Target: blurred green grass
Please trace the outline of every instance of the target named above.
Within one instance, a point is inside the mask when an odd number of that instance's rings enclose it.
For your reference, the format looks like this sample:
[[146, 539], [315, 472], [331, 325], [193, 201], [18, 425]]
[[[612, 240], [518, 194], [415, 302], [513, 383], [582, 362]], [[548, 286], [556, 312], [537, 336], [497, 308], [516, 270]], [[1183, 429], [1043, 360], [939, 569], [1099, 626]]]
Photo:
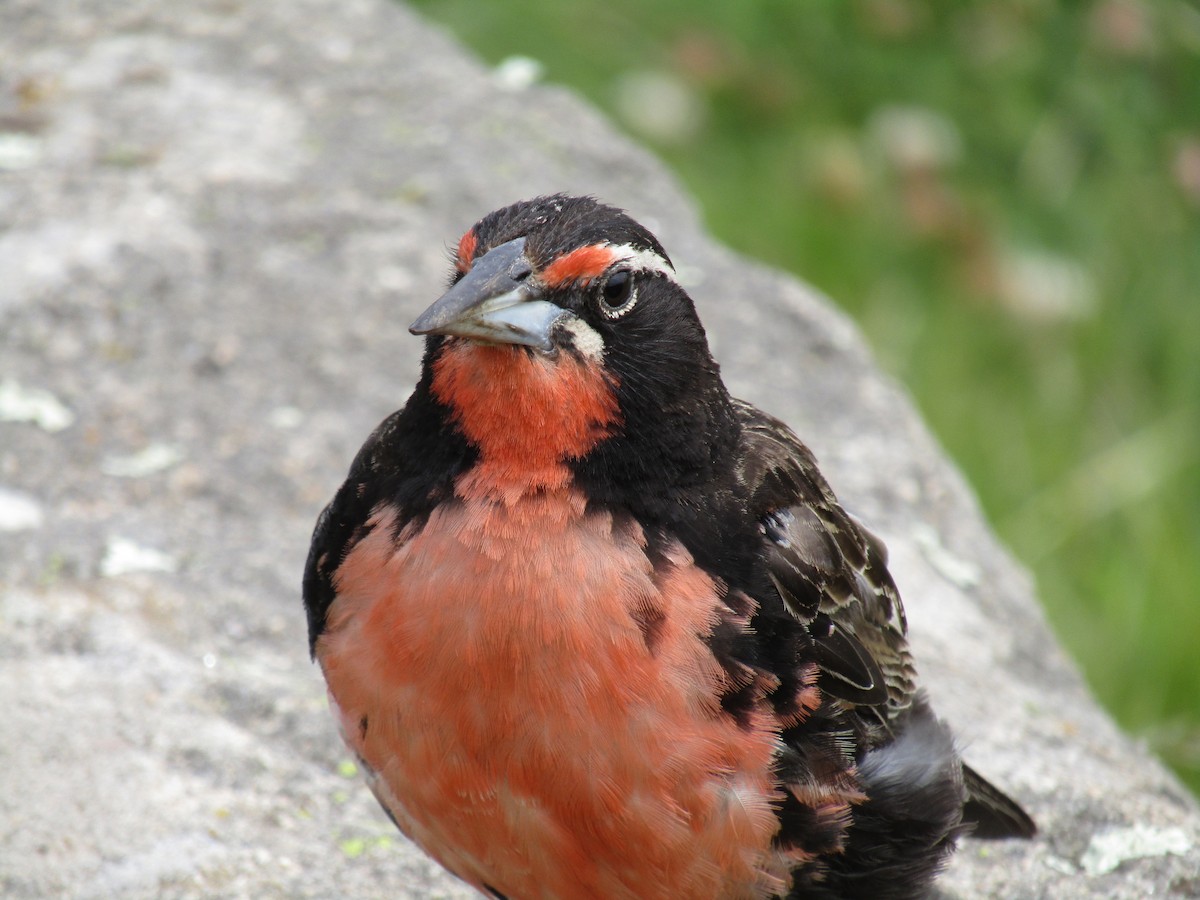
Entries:
[[419, 0], [414, 4], [495, 64], [518, 55], [539, 61], [546, 79], [576, 87], [667, 160], [699, 199], [712, 232], [743, 252], [790, 269], [832, 296], [857, 318], [885, 366], [909, 386], [934, 430], [971, 479], [999, 533], [1035, 572], [1050, 618], [1103, 701], [1126, 728], [1143, 737], [1200, 792], [1200, 147], [1200, 6], [1180, 0], [941, 2], [894, 0], [801, 3], [794, 0], [697, 0], [476, 3], [469, 0]]

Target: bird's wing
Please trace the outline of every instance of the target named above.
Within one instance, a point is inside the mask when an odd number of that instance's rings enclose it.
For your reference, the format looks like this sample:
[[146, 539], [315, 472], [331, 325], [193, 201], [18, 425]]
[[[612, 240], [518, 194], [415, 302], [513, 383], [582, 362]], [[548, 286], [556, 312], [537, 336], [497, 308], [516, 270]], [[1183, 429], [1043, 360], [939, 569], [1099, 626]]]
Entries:
[[[858, 736], [872, 746], [887, 742], [894, 727], [912, 710], [917, 719], [932, 722], [928, 708], [915, 686], [915, 676], [906, 636], [907, 627], [901, 599], [887, 568], [887, 551], [882, 541], [842, 508], [818, 470], [812, 453], [783, 423], [738, 400], [737, 408], [743, 431], [742, 476], [762, 524], [770, 578], [789, 611], [809, 628], [820, 669], [819, 684], [824, 693], [859, 716]], [[963, 820], [979, 838], [1031, 837], [1037, 826], [1021, 807], [964, 763], [962, 767]]]
[[741, 475], [762, 526], [770, 578], [788, 610], [806, 626], [812, 637], [820, 674], [821, 691], [859, 713], [866, 721], [883, 725], [885, 732], [900, 713], [911, 705], [915, 692], [915, 675], [906, 637], [907, 626], [900, 597], [886, 566], [886, 547], [841, 507], [819, 470], [810, 451], [783, 423], [738, 400], [736, 406], [742, 427]]

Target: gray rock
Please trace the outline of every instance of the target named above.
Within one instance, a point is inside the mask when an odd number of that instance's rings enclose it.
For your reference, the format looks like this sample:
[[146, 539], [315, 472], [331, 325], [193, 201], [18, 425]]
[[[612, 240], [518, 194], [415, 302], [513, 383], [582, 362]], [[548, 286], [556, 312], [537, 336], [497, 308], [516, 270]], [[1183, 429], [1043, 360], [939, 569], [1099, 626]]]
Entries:
[[308, 660], [297, 586], [312, 522], [371, 427], [402, 402], [416, 376], [419, 345], [405, 327], [444, 284], [444, 247], [487, 209], [540, 191], [588, 191], [625, 206], [659, 232], [694, 291], [733, 389], [791, 422], [814, 446], [842, 497], [889, 540], [925, 682], [978, 768], [1024, 801], [1043, 832], [1034, 844], [965, 842], [941, 884], [948, 897], [1128, 897], [1200, 895], [1200, 820], [1190, 796], [1097, 708], [1047, 629], [1028, 579], [991, 536], [969, 492], [894, 384], [879, 374], [849, 321], [792, 278], [735, 256], [706, 237], [691, 204], [663, 168], [564, 90], [506, 88], [439, 31], [384, 0], [6, 0], [0, 8], [0, 372], [9, 406], [0, 419], [0, 490], [15, 525], [0, 532], [0, 893], [5, 896], [462, 897], [469, 893], [401, 841], [351, 773], [326, 711], [320, 676]]

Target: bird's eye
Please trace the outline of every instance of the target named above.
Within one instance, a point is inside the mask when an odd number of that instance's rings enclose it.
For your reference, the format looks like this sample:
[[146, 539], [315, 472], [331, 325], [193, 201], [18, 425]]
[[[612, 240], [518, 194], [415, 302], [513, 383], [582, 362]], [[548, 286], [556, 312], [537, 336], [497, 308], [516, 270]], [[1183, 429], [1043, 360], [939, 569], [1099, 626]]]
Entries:
[[601, 313], [609, 319], [617, 319], [631, 310], [636, 302], [637, 296], [633, 277], [630, 271], [626, 269], [618, 269], [607, 276], [601, 284], [599, 290], [599, 305]]

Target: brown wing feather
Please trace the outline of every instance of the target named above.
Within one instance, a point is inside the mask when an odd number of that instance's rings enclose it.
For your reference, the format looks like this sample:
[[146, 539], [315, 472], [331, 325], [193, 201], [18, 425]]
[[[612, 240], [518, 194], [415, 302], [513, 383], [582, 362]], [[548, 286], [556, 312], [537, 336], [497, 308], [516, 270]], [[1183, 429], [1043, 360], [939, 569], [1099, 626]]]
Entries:
[[886, 565], [886, 552], [879, 538], [869, 533], [843, 509], [818, 469], [810, 450], [781, 422], [743, 402], [734, 401], [742, 426], [741, 477], [750, 491], [754, 507], [762, 522], [771, 578], [789, 610], [808, 627], [816, 642], [823, 691], [887, 729], [900, 713], [911, 705], [916, 691], [915, 675], [906, 637], [907, 628], [902, 603]]
[[[781, 422], [741, 401], [734, 401], [743, 431], [740, 473], [761, 519], [772, 581], [790, 612], [808, 626], [816, 641], [822, 690], [859, 715], [868, 747], [885, 744], [909, 711], [932, 722], [926, 703], [917, 691], [902, 600], [887, 568], [887, 549], [881, 540], [843, 509], [818, 469], [811, 451]], [[1037, 827], [1021, 807], [966, 765], [962, 766], [962, 787], [965, 797], [963, 820], [979, 838], [1032, 837]], [[867, 683], [882, 678], [882, 686]]]

